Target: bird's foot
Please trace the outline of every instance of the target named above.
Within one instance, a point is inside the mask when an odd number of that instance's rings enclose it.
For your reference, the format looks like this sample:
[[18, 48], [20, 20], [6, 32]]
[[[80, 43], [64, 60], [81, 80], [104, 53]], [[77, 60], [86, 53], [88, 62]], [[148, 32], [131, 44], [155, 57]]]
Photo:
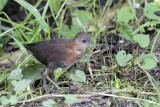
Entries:
[[49, 88], [48, 88], [47, 84], [43, 84], [43, 86], [42, 86], [46, 93], [48, 93]]

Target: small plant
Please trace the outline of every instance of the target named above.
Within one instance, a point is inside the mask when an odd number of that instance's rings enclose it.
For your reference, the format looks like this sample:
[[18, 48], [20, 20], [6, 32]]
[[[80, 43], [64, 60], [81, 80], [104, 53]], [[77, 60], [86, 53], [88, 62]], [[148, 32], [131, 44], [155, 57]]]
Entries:
[[76, 98], [74, 95], [72, 95], [69, 94], [65, 96], [65, 103], [68, 104], [72, 104], [78, 102], [77, 96]]
[[[26, 101], [26, 106], [35, 106], [36, 103], [45, 107], [60, 106], [64, 106], [66, 104], [70, 106], [109, 106], [124, 106], [124, 101], [127, 107], [128, 106], [133, 104], [133, 106], [147, 106], [145, 107], [153, 106], [158, 107], [160, 100], [159, 94], [160, 90], [158, 82], [160, 78], [158, 72], [159, 66], [159, 52], [155, 50], [157, 48], [156, 44], [159, 43], [160, 32], [159, 30], [160, 18], [159, 16], [160, 4], [157, 0], [150, 2], [146, 0], [139, 1], [133, 0], [124, 1], [104, 0], [46, 0], [48, 1], [39, 0], [31, 2], [24, 0], [19, 0], [11, 1], [17, 4], [19, 9], [22, 15], [18, 16], [14, 10], [11, 15], [2, 11], [10, 0], [1, 0], [0, 4], [0, 71], [0, 103], [4, 106], [18, 106]], [[73, 38], [77, 33], [82, 31], [89, 33], [94, 44], [96, 44], [97, 50], [89, 48], [86, 55], [80, 59], [81, 60], [66, 70], [61, 68], [54, 70], [54, 76], [50, 71], [49, 77], [57, 83], [62, 82], [62, 83], [71, 80], [77, 85], [72, 89], [69, 84], [68, 90], [57, 90], [50, 84], [48, 84], [49, 92], [45, 92], [42, 86], [42, 74], [41, 76], [43, 66], [31, 55], [30, 56], [22, 44], [57, 38]], [[5, 50], [12, 48], [10, 55]], [[82, 95], [88, 100], [79, 100]], [[9, 67], [1, 67], [4, 63], [9, 65]], [[71, 73], [67, 71], [75, 71]], [[39, 100], [35, 103], [35, 99]]]

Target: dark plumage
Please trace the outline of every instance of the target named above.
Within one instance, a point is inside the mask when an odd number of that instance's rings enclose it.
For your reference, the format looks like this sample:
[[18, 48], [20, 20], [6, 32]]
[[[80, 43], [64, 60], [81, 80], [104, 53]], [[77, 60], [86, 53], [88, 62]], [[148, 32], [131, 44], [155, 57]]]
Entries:
[[66, 59], [67, 55], [63, 53], [66, 53], [66, 49], [62, 49], [63, 45], [60, 44], [64, 42], [65, 40], [66, 42], [65, 41], [66, 45], [66, 48], [70, 47], [70, 40], [68, 39], [61, 39], [57, 38], [57, 39], [45, 41], [36, 42], [27, 44], [24, 45], [24, 47], [32, 53], [32, 54], [37, 60], [51, 69], [56, 69], [54, 68], [62, 67], [62, 68], [64, 67], [60, 65], [63, 65], [61, 61]]
[[[59, 67], [63, 68], [71, 65], [76, 62], [82, 57], [85, 52], [87, 47], [90, 46], [96, 48], [91, 41], [91, 40], [90, 36], [86, 33], [85, 32], [81, 32], [74, 36], [76, 37], [72, 39], [56, 38], [57, 39], [43, 41], [26, 44], [24, 44], [24, 46], [28, 51], [32, 53], [32, 54], [38, 61], [47, 66], [48, 69], [49, 67], [49, 70], [53, 70]], [[48, 80], [47, 74], [47, 70], [44, 74], [44, 75]], [[58, 88], [53, 81], [52, 82], [53, 84]], [[49, 81], [51, 82], [50, 80]]]

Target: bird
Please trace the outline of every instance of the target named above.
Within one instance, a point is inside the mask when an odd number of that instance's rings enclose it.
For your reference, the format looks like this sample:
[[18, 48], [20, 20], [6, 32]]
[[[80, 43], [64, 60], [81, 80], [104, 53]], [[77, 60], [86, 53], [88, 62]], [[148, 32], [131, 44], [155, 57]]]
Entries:
[[25, 44], [24, 45], [25, 48], [41, 63], [46, 66], [47, 70], [43, 73], [43, 81], [44, 87], [47, 87], [46, 80], [46, 79], [50, 82], [58, 89], [60, 88], [57, 84], [50, 79], [47, 73], [49, 72], [47, 71], [53, 71], [54, 69], [61, 68], [65, 68], [72, 65], [78, 61], [82, 58], [86, 51], [87, 47], [92, 47], [96, 49], [97, 49], [95, 45], [92, 43], [90, 35], [84, 32], [79, 32], [73, 39], [63, 38], [56, 38], [49, 40], [42, 40], [42, 41]]

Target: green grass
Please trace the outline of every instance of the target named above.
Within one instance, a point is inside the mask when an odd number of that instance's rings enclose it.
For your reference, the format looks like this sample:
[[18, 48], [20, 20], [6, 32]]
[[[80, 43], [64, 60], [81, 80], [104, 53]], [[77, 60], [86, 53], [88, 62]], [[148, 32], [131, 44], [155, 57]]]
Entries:
[[[39, 63], [33, 56], [29, 54], [23, 46], [24, 43], [29, 43], [44, 40], [50, 40], [53, 31], [55, 37], [73, 38], [78, 32], [83, 31], [88, 32], [91, 36], [92, 40], [100, 50], [102, 45], [106, 48], [106, 52], [101, 52], [94, 54], [93, 49], [89, 48], [86, 56], [76, 63], [76, 67], [72, 66], [67, 69], [59, 71], [63, 74], [59, 74], [55, 73], [57, 83], [71, 80], [74, 82], [78, 83], [81, 88], [73, 90], [71, 93], [75, 95], [80, 94], [93, 94], [97, 93], [102, 99], [102, 96], [109, 96], [110, 98], [111, 104], [118, 106], [123, 106], [123, 102], [127, 101], [126, 106], [130, 103], [141, 106], [153, 106], [158, 107], [160, 100], [160, 87], [158, 83], [160, 76], [156, 70], [154, 71], [157, 75], [153, 76], [153, 69], [157, 66], [158, 60], [154, 53], [155, 49], [155, 44], [160, 32], [155, 26], [156, 25], [160, 24], [160, 20], [155, 17], [149, 17], [149, 14], [153, 14], [157, 10], [153, 8], [153, 13], [149, 13], [144, 10], [150, 7], [140, 7], [141, 12], [140, 16], [136, 16], [133, 6], [134, 5], [130, 0], [123, 2], [127, 5], [125, 7], [119, 8], [123, 4], [122, 0], [116, 3], [111, 0], [109, 0], [102, 6], [98, 0], [78, 0], [77, 2], [64, 0], [49, 0], [41, 7], [42, 0], [38, 0], [34, 5], [32, 5], [23, 0], [14, 0], [26, 11], [26, 16], [23, 21], [18, 23], [13, 21], [5, 12], [1, 11], [0, 14], [6, 17], [0, 17], [0, 22], [4, 22], [10, 24], [10, 28], [1, 24], [0, 31], [4, 31], [0, 35], [0, 46], [4, 46], [3, 42], [8, 42], [9, 39], [14, 40], [8, 44], [18, 47], [20, 50], [18, 58], [14, 62], [16, 63], [9, 68], [1, 67], [0, 70], [0, 95], [1, 93], [0, 101], [2, 105], [9, 104], [14, 105], [21, 101], [24, 101], [25, 95], [27, 99], [30, 97], [36, 98], [41, 96], [49, 94], [43, 91], [42, 84], [42, 78], [40, 72], [41, 65]], [[132, 47], [127, 46], [126, 41], [122, 44], [118, 43], [119, 47], [113, 49], [113, 38], [110, 45], [108, 42], [106, 34], [110, 34], [111, 33], [118, 34], [120, 40], [124, 40], [130, 41], [132, 46], [136, 47], [135, 49], [131, 49], [131, 52], [128, 50]], [[144, 34], [150, 36], [148, 32], [143, 29], [149, 26], [153, 26], [149, 28], [154, 29], [153, 36], [155, 37], [150, 41], [145, 41], [150, 43], [145, 47], [140, 47], [144, 42], [139, 39], [139, 38], [135, 40], [133, 37], [138, 34]], [[59, 103], [58, 99], [64, 103], [68, 104], [72, 103], [66, 98], [67, 92], [58, 90], [55, 91], [53, 86], [49, 84], [50, 88], [49, 93], [63, 94], [66, 99], [65, 103], [61, 98], [54, 97], [54, 102], [49, 100], [42, 104], [52, 104]], [[0, 63], [15, 56], [14, 54], [9, 54], [6, 56], [0, 59]], [[92, 79], [88, 69], [90, 65], [94, 78]], [[77, 70], [81, 70], [80, 74], [71, 74]], [[7, 55], [2, 51], [5, 51], [0, 47], [0, 52], [2, 52], [2, 56]], [[114, 28], [108, 28], [106, 24], [111, 24]], [[53, 21], [52, 26], [49, 26], [51, 17]], [[128, 53], [124, 53], [119, 56], [118, 55], [123, 50]], [[115, 12], [109, 20], [107, 17], [114, 12]], [[126, 57], [128, 55], [134, 56], [131, 59]], [[72, 100], [76, 102], [75, 97], [71, 96]], [[99, 105], [100, 100], [95, 98]], [[58, 4], [52, 4], [49, 2], [56, 2]], [[102, 38], [103, 43], [99, 43]], [[20, 78], [23, 73], [24, 78]], [[141, 0], [139, 4], [144, 3]], [[47, 10], [51, 11], [49, 15]], [[23, 90], [22, 86], [23, 84], [25, 88]], [[51, 77], [54, 75], [50, 72]], [[78, 78], [80, 82], [76, 79], [72, 78]], [[106, 104], [110, 106], [110, 103]], [[43, 34], [40, 32], [43, 31]], [[128, 47], [128, 49], [124, 48]]]

